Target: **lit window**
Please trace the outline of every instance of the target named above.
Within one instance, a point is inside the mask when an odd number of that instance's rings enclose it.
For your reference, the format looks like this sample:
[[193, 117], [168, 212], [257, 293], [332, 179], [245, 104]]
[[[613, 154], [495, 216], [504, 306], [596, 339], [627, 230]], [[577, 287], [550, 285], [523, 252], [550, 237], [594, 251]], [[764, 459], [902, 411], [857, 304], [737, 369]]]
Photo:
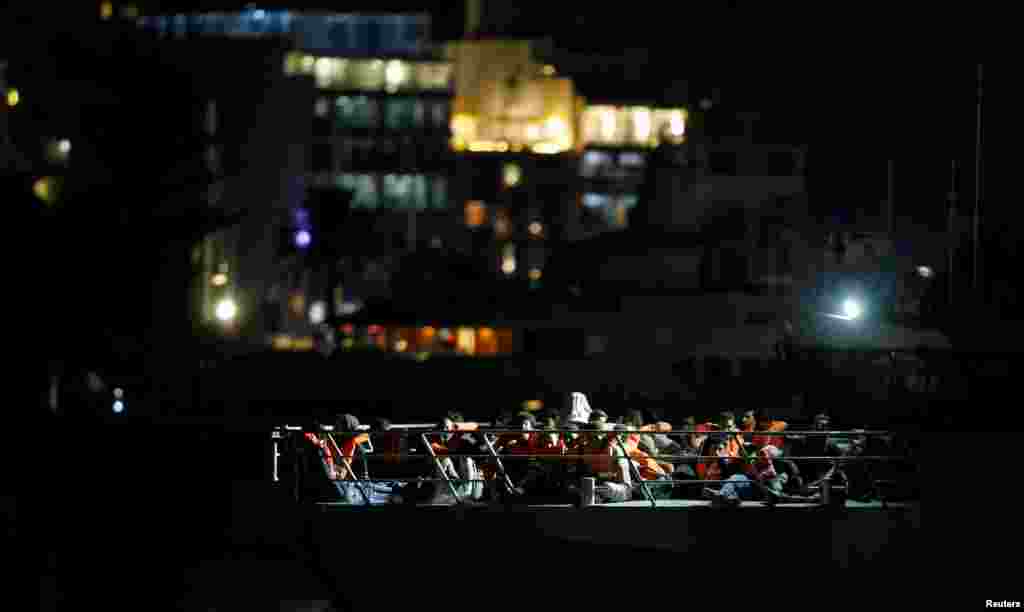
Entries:
[[61, 140], [51, 141], [46, 148], [47, 156], [51, 162], [58, 163], [63, 163], [67, 162], [71, 149], [71, 144], [69, 140], [65, 139], [59, 139]]
[[501, 267], [503, 273], [510, 275], [514, 274], [516, 270], [516, 263], [515, 246], [512, 242], [504, 246]]
[[453, 146], [458, 150], [465, 149], [470, 143], [475, 141], [477, 136], [477, 120], [474, 116], [463, 114], [459, 114], [452, 117], [451, 122], [451, 128], [453, 136]]
[[289, 303], [290, 312], [296, 319], [302, 319], [305, 313], [305, 295], [300, 292], [295, 292], [290, 296]]
[[390, 129], [407, 129], [421, 126], [423, 113], [422, 109], [423, 101], [415, 99], [390, 99], [385, 102], [385, 126]]
[[495, 216], [494, 228], [496, 236], [500, 239], [506, 239], [511, 233], [511, 222], [507, 210], [501, 208], [496, 211]]
[[467, 328], [463, 327], [457, 329], [456, 336], [456, 348], [458, 352], [470, 355], [476, 354], [476, 340], [474, 328]]
[[351, 76], [350, 85], [356, 89], [366, 91], [379, 91], [384, 88], [385, 80], [385, 66], [383, 60], [361, 60], [357, 61], [352, 61], [350, 66]]
[[46, 204], [53, 204], [58, 200], [61, 185], [59, 177], [43, 177], [34, 182], [33, 189], [33, 193]]
[[465, 207], [465, 222], [468, 227], [478, 227], [485, 223], [487, 218], [487, 212], [486, 205], [480, 201], [469, 201]]
[[417, 203], [413, 200], [414, 182], [414, 177], [407, 175], [387, 175], [384, 177], [383, 192], [385, 206], [397, 210], [405, 210], [417, 207]]
[[600, 136], [602, 141], [613, 144], [616, 140], [616, 111], [612, 108], [602, 108], [600, 111]]
[[404, 88], [410, 83], [410, 69], [406, 63], [398, 60], [387, 61], [384, 75], [385, 79], [385, 89], [389, 92], [394, 92]]
[[521, 168], [518, 164], [512, 163], [506, 163], [503, 168], [503, 181], [506, 187], [512, 188], [517, 186], [521, 182], [522, 174]]
[[610, 201], [610, 197], [604, 194], [588, 193], [583, 194], [583, 205], [588, 208], [601, 208], [607, 206]]
[[635, 108], [632, 113], [633, 125], [633, 141], [640, 144], [646, 144], [651, 140], [652, 130], [652, 122], [650, 109], [645, 108]]
[[494, 355], [498, 353], [498, 339], [493, 329], [485, 327], [478, 329], [476, 340], [476, 353], [480, 355]]
[[333, 84], [336, 60], [332, 58], [322, 57], [315, 60], [315, 74], [317, 87], [324, 88], [328, 88]]
[[680, 110], [676, 110], [671, 113], [669, 120], [669, 134], [675, 138], [680, 138], [684, 136], [685, 130], [685, 118], [683, 112]]
[[336, 101], [336, 120], [338, 127], [345, 129], [352, 128], [368, 128], [376, 126], [378, 109], [375, 101], [365, 96], [341, 96]]
[[452, 67], [450, 63], [416, 63], [413, 70], [414, 75], [413, 78], [417, 88], [423, 91], [447, 91], [451, 89], [452, 73]]

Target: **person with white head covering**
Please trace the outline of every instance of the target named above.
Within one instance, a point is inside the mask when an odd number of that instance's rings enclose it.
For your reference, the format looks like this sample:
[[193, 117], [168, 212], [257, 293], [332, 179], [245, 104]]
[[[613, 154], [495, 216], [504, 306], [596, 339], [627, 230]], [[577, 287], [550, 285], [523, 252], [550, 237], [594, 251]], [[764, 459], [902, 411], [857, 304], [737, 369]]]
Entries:
[[588, 425], [591, 419], [591, 415], [593, 411], [585, 394], [581, 392], [572, 392], [570, 398], [570, 403], [567, 415], [563, 420], [566, 422], [576, 423], [582, 425]]

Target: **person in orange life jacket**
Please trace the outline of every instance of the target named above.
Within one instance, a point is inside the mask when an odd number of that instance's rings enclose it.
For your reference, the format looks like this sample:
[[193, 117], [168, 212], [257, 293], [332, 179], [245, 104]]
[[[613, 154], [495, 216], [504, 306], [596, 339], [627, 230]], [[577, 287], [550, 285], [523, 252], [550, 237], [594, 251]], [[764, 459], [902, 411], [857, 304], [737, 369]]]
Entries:
[[[762, 412], [753, 410], [746, 410], [743, 417], [741, 430], [748, 433], [756, 431], [761, 432], [781, 432], [786, 430], [787, 422], [773, 420], [767, 415]], [[784, 449], [787, 444], [785, 436], [774, 436], [762, 434], [757, 435], [747, 436], [751, 445], [756, 449], [768, 445], [772, 445], [779, 451], [780, 455], [785, 455]]]
[[732, 434], [725, 438], [728, 455], [734, 457], [740, 457], [744, 455], [744, 443], [735, 422], [735, 414], [730, 411], [722, 411], [720, 415], [718, 426], [718, 430], [722, 432], [728, 432]]
[[[604, 503], [629, 501], [633, 495], [633, 479], [629, 465], [630, 460], [623, 445], [618, 440], [618, 434], [626, 432], [626, 426], [606, 423], [600, 427], [609, 433], [596, 435], [590, 450], [590, 468], [597, 481], [596, 497], [599, 502]], [[591, 426], [597, 428], [598, 422]]]
[[708, 435], [701, 451], [701, 458], [697, 466], [697, 472], [700, 479], [712, 481], [722, 480], [723, 467], [729, 458], [727, 440], [717, 433], [713, 433]]
[[754, 499], [755, 495], [751, 480], [745, 473], [750, 467], [744, 462], [728, 455], [728, 441], [719, 438], [708, 443], [720, 457], [717, 461], [709, 466], [706, 473], [706, 480], [719, 480], [724, 481], [718, 491], [709, 486], [703, 489], [704, 496], [711, 499], [713, 505], [737, 506], [741, 501]]
[[[671, 431], [671, 426], [666, 423], [650, 426], [643, 426], [642, 416], [635, 410], [628, 418], [628, 424], [624, 427], [629, 432], [625, 439], [625, 449], [628, 457], [637, 464], [641, 478], [645, 480], [666, 479], [673, 469], [671, 464], [658, 462], [650, 453], [640, 449], [640, 444], [645, 433], [658, 429], [664, 431]], [[648, 443], [652, 447], [656, 446], [652, 438]]]
[[[401, 501], [397, 494], [403, 483], [394, 482], [371, 482], [367, 481], [357, 482], [362, 477], [369, 475], [364, 473], [360, 477], [355, 460], [357, 451], [365, 458], [365, 453], [373, 452], [369, 434], [361, 431], [358, 419], [350, 414], [338, 415], [334, 428], [334, 433], [327, 436], [329, 446], [341, 452], [336, 465], [335, 484], [345, 500], [353, 504], [366, 504], [368, 499], [371, 504], [395, 502]], [[368, 466], [364, 464], [364, 471], [368, 471]]]

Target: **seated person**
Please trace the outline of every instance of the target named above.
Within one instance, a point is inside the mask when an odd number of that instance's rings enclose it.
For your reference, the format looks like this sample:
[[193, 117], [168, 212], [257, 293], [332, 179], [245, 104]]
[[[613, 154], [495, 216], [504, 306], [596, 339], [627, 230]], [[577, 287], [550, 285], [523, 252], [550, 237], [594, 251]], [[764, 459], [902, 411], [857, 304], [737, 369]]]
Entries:
[[[458, 414], [448, 414], [438, 428], [445, 433], [429, 436], [430, 447], [437, 459], [434, 463], [434, 470], [437, 477], [450, 479], [458, 496], [465, 499], [480, 500], [484, 494], [483, 477], [476, 461], [471, 455], [479, 451], [479, 445], [476, 439], [466, 432], [478, 430], [479, 424], [452, 420], [462, 416]], [[434, 503], [456, 503], [455, 499], [451, 499], [451, 490], [446, 482], [437, 482], [434, 488]]]
[[[403, 484], [395, 482], [373, 482], [366, 479], [370, 475], [366, 463], [366, 455], [373, 452], [369, 434], [360, 431], [358, 419], [349, 413], [338, 416], [333, 433], [326, 434], [325, 446], [333, 450], [330, 463], [332, 468], [327, 475], [334, 483], [344, 500], [352, 504], [373, 504], [392, 503], [401, 501], [398, 493]], [[357, 451], [364, 460], [362, 480], [354, 464], [355, 455]]]
[[713, 506], [738, 506], [743, 501], [749, 501], [756, 498], [756, 490], [752, 484], [751, 478], [746, 474], [748, 467], [744, 462], [728, 456], [727, 441], [716, 441], [711, 443], [715, 451], [719, 453], [719, 457], [706, 472], [707, 480], [721, 480], [720, 489], [711, 484], [703, 489], [704, 497], [710, 498]]
[[[786, 430], [788, 424], [783, 421], [775, 421], [763, 412], [754, 410], [747, 410], [744, 414], [742, 425], [742, 432], [781, 432]], [[786, 436], [774, 436], [766, 434], [750, 435], [750, 443], [755, 450], [767, 445], [773, 445], [779, 452], [780, 456], [784, 456], [787, 443]]]
[[594, 434], [586, 452], [586, 463], [587, 473], [596, 479], [596, 495], [598, 503], [627, 502], [632, 498], [633, 480], [625, 449], [617, 440], [613, 431], [614, 425], [605, 423], [603, 427], [607, 430], [608, 434]]
[[707, 425], [696, 425], [694, 417], [686, 417], [685, 428], [692, 432], [684, 435], [684, 443], [679, 450], [678, 454], [684, 456], [680, 459], [676, 460], [675, 469], [672, 474], [676, 480], [697, 480], [701, 477], [697, 474], [698, 459], [702, 446], [706, 440], [708, 429]]

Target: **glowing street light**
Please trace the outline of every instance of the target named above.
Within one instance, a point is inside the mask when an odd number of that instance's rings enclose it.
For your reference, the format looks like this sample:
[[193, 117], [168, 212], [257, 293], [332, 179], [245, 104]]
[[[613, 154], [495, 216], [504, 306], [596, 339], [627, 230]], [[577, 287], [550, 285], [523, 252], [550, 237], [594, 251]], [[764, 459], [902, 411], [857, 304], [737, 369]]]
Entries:
[[224, 323], [228, 323], [234, 320], [238, 312], [237, 306], [233, 300], [229, 298], [225, 298], [216, 305], [215, 313], [218, 319]]
[[859, 302], [853, 299], [848, 299], [844, 301], [842, 309], [844, 314], [847, 318], [852, 320], [858, 318], [862, 315], [863, 311], [862, 307]]

